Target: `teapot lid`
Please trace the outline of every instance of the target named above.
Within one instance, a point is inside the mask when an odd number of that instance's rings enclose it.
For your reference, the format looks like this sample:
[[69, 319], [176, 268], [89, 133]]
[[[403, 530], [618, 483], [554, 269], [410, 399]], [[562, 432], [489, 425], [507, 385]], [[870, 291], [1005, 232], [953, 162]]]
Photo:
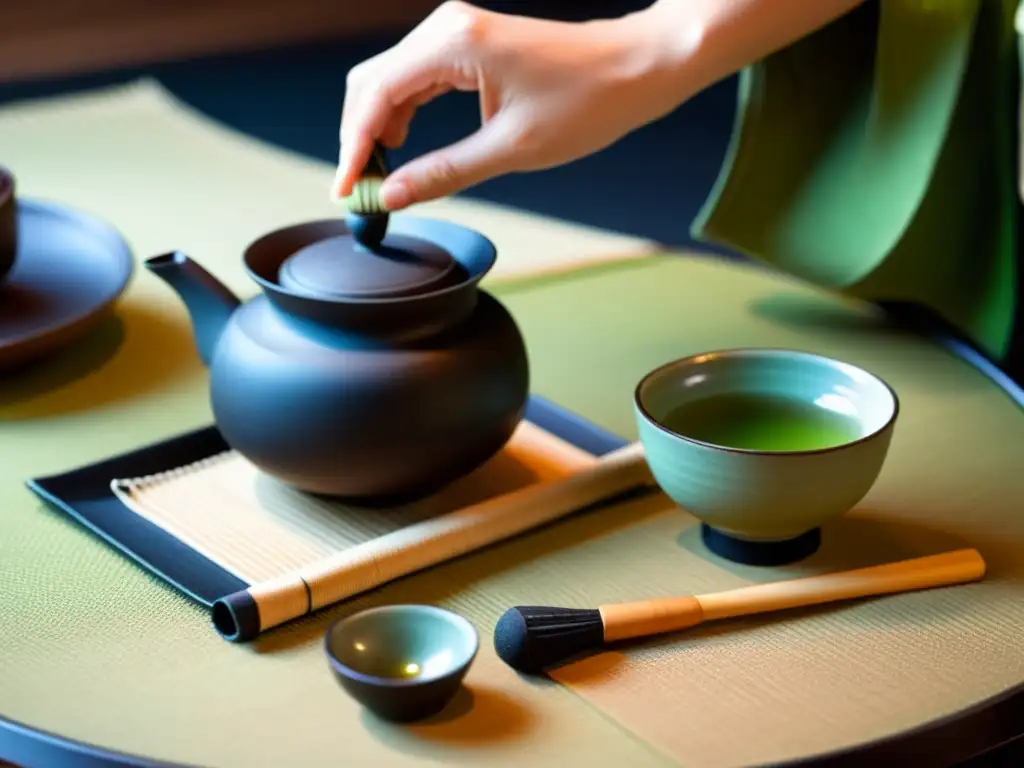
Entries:
[[389, 298], [420, 293], [437, 288], [442, 281], [446, 282], [458, 265], [449, 252], [431, 242], [406, 235], [388, 234], [377, 248], [369, 248], [361, 244], [350, 233], [320, 240], [302, 248], [284, 262], [279, 273], [279, 281], [284, 288], [331, 299]]

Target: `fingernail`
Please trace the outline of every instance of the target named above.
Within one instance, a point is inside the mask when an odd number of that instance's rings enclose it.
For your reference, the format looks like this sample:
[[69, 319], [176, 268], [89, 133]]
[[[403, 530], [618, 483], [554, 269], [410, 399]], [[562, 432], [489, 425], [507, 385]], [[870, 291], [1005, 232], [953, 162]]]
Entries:
[[382, 206], [389, 211], [400, 209], [409, 206], [413, 201], [413, 192], [408, 183], [400, 179], [389, 178], [383, 184], [380, 191], [380, 201]]
[[336, 201], [341, 199], [344, 196], [342, 187], [344, 179], [344, 174], [340, 166], [336, 171], [331, 187], [331, 198]]

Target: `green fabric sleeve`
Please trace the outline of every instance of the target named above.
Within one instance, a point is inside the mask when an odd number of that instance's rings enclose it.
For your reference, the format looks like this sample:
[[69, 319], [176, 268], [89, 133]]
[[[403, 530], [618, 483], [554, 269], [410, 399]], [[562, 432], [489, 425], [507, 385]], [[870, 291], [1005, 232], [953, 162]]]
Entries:
[[1017, 223], [1019, 219], [1017, 110], [1019, 65], [1014, 19], [1017, 0], [876, 0], [741, 72], [737, 116], [727, 158], [717, 183], [691, 230], [696, 238], [725, 245], [816, 284], [871, 300], [918, 303], [939, 314], [997, 361], [1004, 361], [1012, 348], [1021, 297]]

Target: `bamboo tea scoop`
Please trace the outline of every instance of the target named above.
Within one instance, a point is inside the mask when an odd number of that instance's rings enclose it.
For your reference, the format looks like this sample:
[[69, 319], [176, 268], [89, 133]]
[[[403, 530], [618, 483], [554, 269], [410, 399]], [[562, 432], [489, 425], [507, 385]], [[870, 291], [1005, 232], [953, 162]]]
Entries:
[[986, 564], [977, 549], [963, 549], [946, 553], [860, 569], [750, 586], [711, 594], [602, 605], [595, 609], [579, 609], [531, 606], [514, 607], [505, 612], [495, 626], [494, 644], [497, 655], [507, 664], [520, 672], [534, 674], [583, 653], [596, 650], [608, 643], [680, 630], [714, 620], [781, 610], [843, 600], [965, 583], [981, 579], [985, 575]]

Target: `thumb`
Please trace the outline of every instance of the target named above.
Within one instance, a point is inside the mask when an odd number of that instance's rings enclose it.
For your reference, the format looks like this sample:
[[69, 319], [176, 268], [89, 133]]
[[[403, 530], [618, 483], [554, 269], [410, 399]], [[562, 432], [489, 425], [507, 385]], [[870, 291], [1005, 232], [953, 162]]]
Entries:
[[474, 133], [451, 145], [424, 155], [394, 170], [383, 183], [380, 192], [381, 204], [391, 212], [413, 204], [447, 196], [491, 178], [513, 170], [519, 159], [515, 148], [519, 145], [506, 123], [500, 116], [487, 121]]

